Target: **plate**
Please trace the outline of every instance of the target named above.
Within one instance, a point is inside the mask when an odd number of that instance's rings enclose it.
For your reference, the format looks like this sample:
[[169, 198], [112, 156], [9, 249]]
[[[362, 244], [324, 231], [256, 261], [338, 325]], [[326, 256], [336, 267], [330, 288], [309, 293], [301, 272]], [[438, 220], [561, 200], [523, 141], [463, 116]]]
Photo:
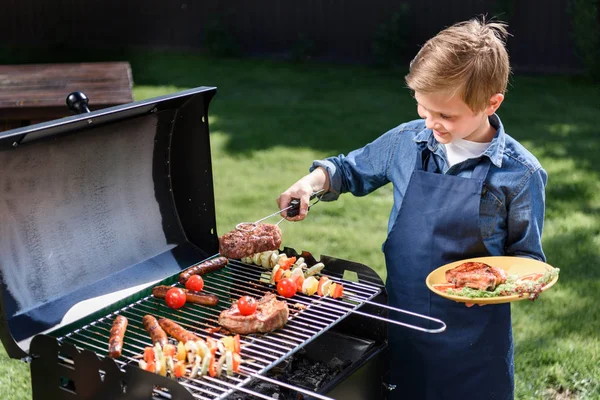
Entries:
[[[543, 273], [553, 268], [551, 265], [534, 259], [518, 257], [498, 256], [492, 256], [467, 259], [447, 264], [436, 269], [429, 274], [426, 279], [426, 286], [433, 292], [438, 295], [457, 302], [480, 304], [496, 304], [505, 303], [523, 300], [528, 298], [527, 294], [503, 296], [486, 298], [472, 298], [453, 295], [434, 289], [432, 285], [447, 283], [445, 276], [445, 272], [450, 269], [454, 268], [465, 262], [481, 262], [492, 266], [501, 268], [505, 271], [507, 276], [514, 275], [521, 277], [528, 274], [535, 273]], [[553, 286], [558, 280], [558, 275], [542, 289], [542, 292], [547, 290]]]

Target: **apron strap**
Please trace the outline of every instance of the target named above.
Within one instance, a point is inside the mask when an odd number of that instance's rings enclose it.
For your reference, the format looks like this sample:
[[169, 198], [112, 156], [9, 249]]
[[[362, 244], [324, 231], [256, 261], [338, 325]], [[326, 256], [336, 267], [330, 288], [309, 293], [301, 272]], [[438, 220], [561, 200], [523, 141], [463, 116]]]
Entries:
[[421, 142], [417, 144], [417, 149], [415, 166], [415, 170], [422, 171], [426, 171], [436, 173], [440, 172], [435, 162], [431, 160], [432, 153], [427, 146], [427, 142]]

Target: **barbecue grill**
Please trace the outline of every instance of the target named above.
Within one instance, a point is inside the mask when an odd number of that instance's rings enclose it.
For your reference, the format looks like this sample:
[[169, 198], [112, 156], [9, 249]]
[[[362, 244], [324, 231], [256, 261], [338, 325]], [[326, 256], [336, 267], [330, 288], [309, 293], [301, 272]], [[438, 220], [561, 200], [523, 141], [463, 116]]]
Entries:
[[[205, 275], [205, 291], [220, 297], [217, 307], [190, 305], [174, 311], [150, 293], [155, 285], [176, 285], [179, 272], [218, 255], [218, 248], [208, 124], [208, 106], [217, 89], [201, 87], [161, 97], [89, 112], [84, 94], [71, 94], [68, 98], [69, 107], [81, 114], [1, 133], [0, 138], [0, 222], [0, 271], [2, 279], [0, 305], [0, 335], [8, 355], [30, 362], [33, 399], [273, 399], [270, 387], [276, 387], [296, 398], [382, 399], [386, 397], [386, 365], [387, 297], [382, 281], [368, 266], [324, 255], [317, 261], [310, 253], [284, 247], [287, 256], [303, 256], [309, 265], [324, 262], [324, 274], [344, 285], [344, 299], [299, 294], [288, 300], [290, 319], [284, 328], [265, 334], [242, 336], [242, 372], [231, 376], [172, 379], [138, 369], [138, 358], [151, 342], [140, 321], [145, 314], [167, 317], [201, 337], [224, 335], [210, 329], [216, 327], [219, 313], [242, 295], [261, 296], [274, 288], [261, 282], [262, 267], [231, 259], [226, 268]], [[332, 372], [329, 380], [308, 384], [288, 379], [297, 359], [308, 360], [308, 364], [328, 365]], [[117, 314], [129, 319], [122, 356], [116, 360], [106, 357], [111, 325]], [[441, 328], [424, 330], [439, 333], [445, 326]]]

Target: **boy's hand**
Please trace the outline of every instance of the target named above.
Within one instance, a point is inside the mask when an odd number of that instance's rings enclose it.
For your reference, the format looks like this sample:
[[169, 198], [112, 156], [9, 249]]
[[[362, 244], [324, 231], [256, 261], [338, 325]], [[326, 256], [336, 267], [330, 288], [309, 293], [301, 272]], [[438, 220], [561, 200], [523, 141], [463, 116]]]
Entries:
[[298, 221], [303, 220], [307, 215], [310, 198], [313, 192], [312, 185], [302, 179], [301, 179], [281, 194], [277, 200], [280, 209], [283, 209], [289, 206], [292, 199], [299, 199], [300, 201], [299, 211], [297, 215], [293, 217], [288, 217], [287, 211], [283, 211], [280, 215], [290, 221]]
[[280, 210], [288, 207], [293, 199], [300, 199], [299, 213], [293, 217], [288, 217], [287, 211], [282, 212], [280, 215], [290, 221], [299, 221], [304, 219], [307, 215], [310, 199], [313, 193], [323, 189], [326, 191], [329, 189], [329, 177], [326, 171], [322, 168], [318, 167], [309, 174], [299, 180], [279, 196], [277, 200]]
[[[467, 307], [471, 307], [477, 303], [465, 303], [466, 308]], [[486, 304], [477, 304], [480, 306], [484, 306]]]

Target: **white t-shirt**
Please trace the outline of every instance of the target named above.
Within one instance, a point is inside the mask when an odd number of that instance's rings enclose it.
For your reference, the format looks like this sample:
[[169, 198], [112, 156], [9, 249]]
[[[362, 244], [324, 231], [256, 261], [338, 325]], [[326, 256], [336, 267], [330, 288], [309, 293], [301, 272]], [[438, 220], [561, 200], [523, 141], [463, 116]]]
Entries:
[[469, 141], [462, 139], [456, 139], [451, 142], [444, 145], [446, 151], [449, 167], [471, 158], [476, 158], [485, 152], [492, 142], [482, 143]]

